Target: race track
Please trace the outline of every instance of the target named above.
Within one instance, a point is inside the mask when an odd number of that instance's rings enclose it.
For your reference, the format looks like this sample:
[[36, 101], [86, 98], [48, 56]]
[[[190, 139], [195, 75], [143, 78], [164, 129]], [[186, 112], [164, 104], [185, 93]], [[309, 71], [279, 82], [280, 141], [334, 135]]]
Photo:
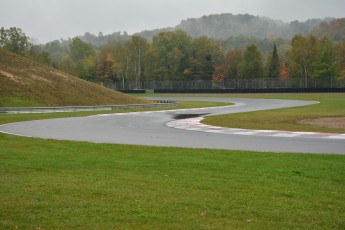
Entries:
[[52, 119], [23, 122], [8, 124], [0, 126], [0, 132], [8, 133], [23, 136], [62, 140], [85, 141], [99, 143], [134, 144], [138, 145], [161, 146], [235, 150], [245, 150], [278, 152], [314, 153], [333, 154], [345, 154], [345, 139], [283, 137], [281, 136], [251, 135], [241, 135], [234, 133], [229, 133], [209, 132], [197, 130], [169, 127], [166, 124], [177, 119], [200, 116], [233, 113], [291, 107], [309, 105], [317, 102], [294, 100], [250, 99], [218, 98], [163, 98], [169, 100], [212, 101], [219, 101], [236, 103], [236, 106], [230, 106], [200, 109], [134, 113], [118, 114], [108, 114], [84, 117]]

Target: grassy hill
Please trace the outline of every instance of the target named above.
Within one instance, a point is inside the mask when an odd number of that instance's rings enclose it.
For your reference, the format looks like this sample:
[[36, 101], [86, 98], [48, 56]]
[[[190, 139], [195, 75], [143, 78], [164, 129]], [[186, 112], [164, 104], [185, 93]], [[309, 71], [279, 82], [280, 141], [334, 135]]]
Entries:
[[149, 103], [145, 100], [133, 97], [111, 90], [99, 85], [85, 81], [76, 77], [69, 75], [43, 65], [41, 65], [26, 58], [4, 50], [0, 48], [0, 107], [18, 107], [41, 106], [70, 106], [93, 105], [139, 104]]

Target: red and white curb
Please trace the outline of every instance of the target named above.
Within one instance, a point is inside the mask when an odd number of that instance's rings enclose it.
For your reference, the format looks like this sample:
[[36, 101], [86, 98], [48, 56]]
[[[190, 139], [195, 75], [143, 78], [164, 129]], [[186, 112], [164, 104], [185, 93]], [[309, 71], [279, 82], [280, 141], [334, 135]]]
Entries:
[[195, 117], [197, 118], [192, 118], [176, 120], [171, 121], [164, 124], [168, 127], [179, 129], [194, 131], [213, 133], [225, 134], [240, 135], [249, 135], [262, 136], [279, 137], [302, 138], [313, 138], [334, 139], [341, 139], [345, 140], [345, 134], [324, 133], [312, 132], [293, 132], [289, 131], [269, 130], [253, 130], [249, 129], [229, 128], [220, 127], [203, 124], [201, 122], [203, 119], [203, 117]]
[[89, 117], [98, 116], [105, 117], [112, 116], [116, 116], [135, 115], [147, 114], [158, 113], [175, 112], [188, 111], [192, 111], [212, 109], [227, 108], [229, 108], [242, 106], [246, 105], [243, 103], [236, 103], [232, 105], [221, 106], [209, 107], [202, 108], [176, 109], [163, 110], [151, 111], [130, 112], [124, 113], [116, 113], [104, 114], [92, 115]]

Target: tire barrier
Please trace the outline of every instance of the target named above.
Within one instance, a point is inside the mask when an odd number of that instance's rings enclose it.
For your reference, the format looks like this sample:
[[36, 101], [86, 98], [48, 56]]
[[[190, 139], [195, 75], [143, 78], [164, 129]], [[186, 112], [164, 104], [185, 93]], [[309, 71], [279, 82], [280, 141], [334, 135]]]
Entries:
[[136, 89], [132, 90], [117, 90], [117, 91], [127, 94], [142, 94], [146, 93], [146, 90], [144, 89]]

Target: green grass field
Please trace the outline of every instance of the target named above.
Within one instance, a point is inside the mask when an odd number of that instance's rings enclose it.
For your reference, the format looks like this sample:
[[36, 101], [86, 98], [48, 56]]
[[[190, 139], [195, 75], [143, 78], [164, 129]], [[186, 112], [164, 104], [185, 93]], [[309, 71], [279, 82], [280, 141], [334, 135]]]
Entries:
[[[278, 153], [262, 153], [242, 151], [231, 151], [102, 144], [34, 139], [0, 134], [0, 229], [234, 229], [345, 229], [345, 157], [340, 155], [325, 155]], [[5, 123], [24, 120], [49, 118], [74, 115], [65, 113], [54, 114], [0, 115], [0, 122]], [[86, 112], [77, 115], [91, 115], [91, 112]]]
[[15, 137], [0, 134], [1, 155], [0, 179], [1, 185], [0, 190], [0, 225], [2, 229], [38, 229], [221, 229], [282, 229], [286, 228], [321, 229], [343, 229], [345, 225], [345, 160], [344, 156], [328, 155], [285, 154], [170, 148], [97, 144], [74, 142], [54, 141]]
[[[217, 116], [211, 116], [206, 118], [202, 123], [218, 126], [237, 128], [253, 129], [274, 130], [300, 131], [321, 132], [345, 133], [345, 128], [328, 128], [324, 127], [298, 124], [297, 122], [309, 118], [332, 117], [345, 117], [345, 93], [335, 93], [333, 94], [270, 94], [256, 95], [254, 96], [262, 98], [293, 99], [301, 99], [321, 102], [318, 104], [308, 106], [291, 108], [266, 111], [261, 111], [236, 114], [232, 114]], [[238, 95], [240, 96], [249, 97], [249, 95]]]

